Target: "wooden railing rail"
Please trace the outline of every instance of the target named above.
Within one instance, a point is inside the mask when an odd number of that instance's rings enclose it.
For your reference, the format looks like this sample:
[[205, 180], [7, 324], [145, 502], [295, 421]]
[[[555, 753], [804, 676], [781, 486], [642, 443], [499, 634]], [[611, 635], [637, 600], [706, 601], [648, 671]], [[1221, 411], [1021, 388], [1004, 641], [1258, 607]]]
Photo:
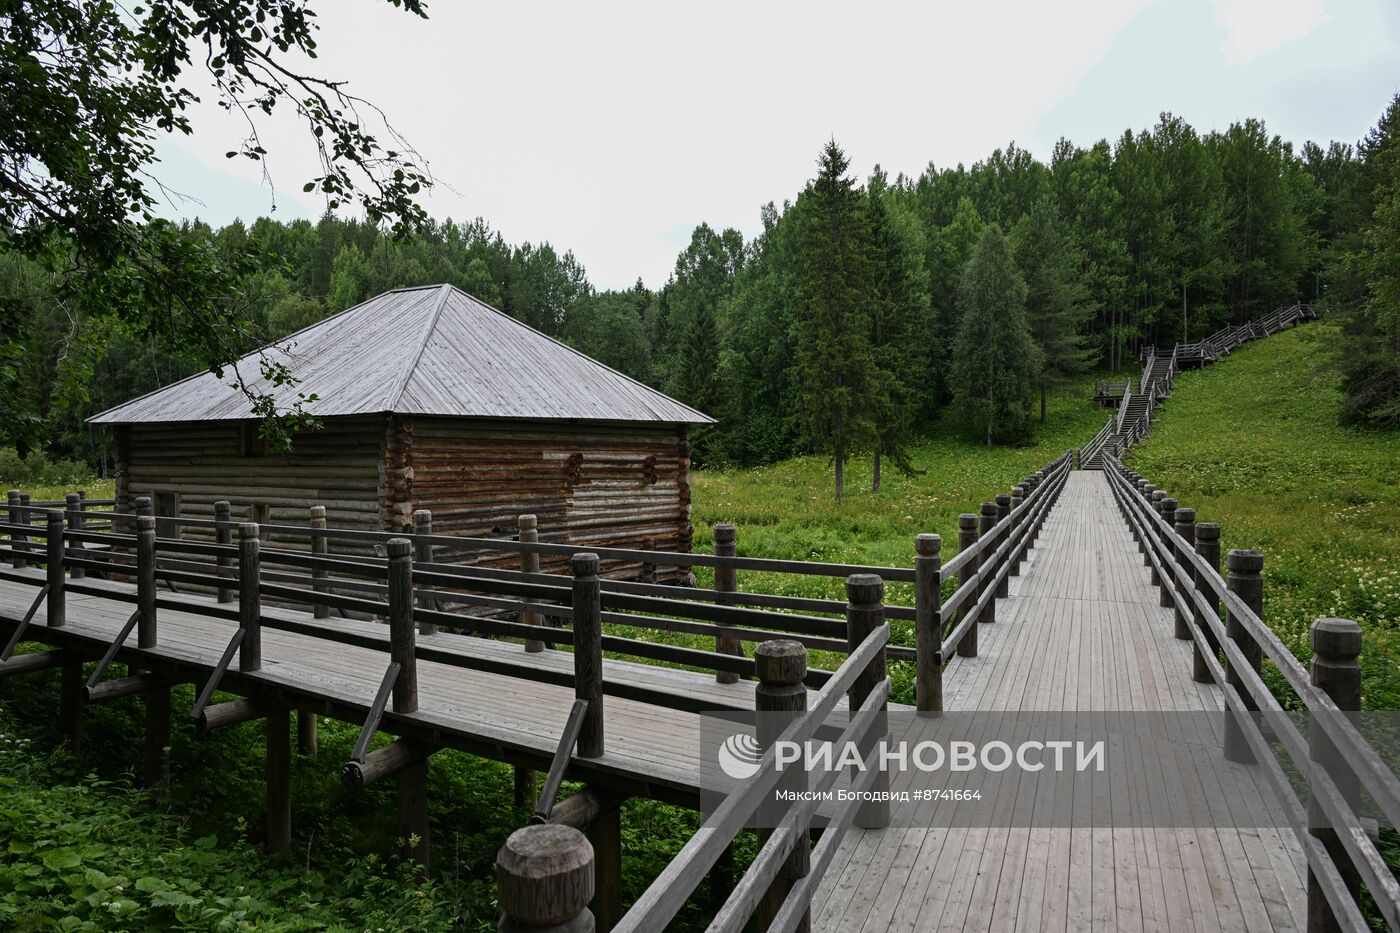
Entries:
[[[1221, 686], [1227, 706], [1225, 754], [1233, 760], [1262, 765], [1304, 850], [1309, 866], [1309, 912], [1342, 929], [1367, 929], [1356, 898], [1359, 883], [1364, 882], [1381, 914], [1393, 928], [1400, 924], [1400, 886], [1358, 815], [1361, 788], [1393, 825], [1400, 825], [1400, 781], [1347, 715], [1346, 710], [1359, 707], [1359, 670], [1353, 661], [1360, 648], [1360, 629], [1352, 622], [1320, 619], [1314, 626], [1315, 657], [1311, 674], [1261, 619], [1262, 592], [1258, 573], [1264, 558], [1257, 552], [1231, 551], [1229, 577], [1222, 578], [1211, 561], [1173, 525], [1179, 506], [1169, 498], [1143, 495], [1147, 483], [1114, 458], [1106, 464], [1111, 488], [1163, 590], [1163, 603], [1172, 605], [1180, 618], [1195, 622], [1177, 630], [1193, 640], [1195, 670]], [[1310, 716], [1309, 735], [1304, 737], [1260, 675], [1260, 660], [1267, 656]], [[1269, 741], [1280, 742], [1292, 768], [1306, 777], [1312, 800], [1311, 812], [1302, 806]], [[1333, 691], [1346, 698], [1344, 708], [1327, 690], [1329, 682], [1335, 684], [1336, 656], [1354, 671], [1354, 690]], [[1319, 744], [1335, 750], [1332, 766], [1318, 764]], [[1271, 735], [1267, 738], [1252, 713], [1263, 712]], [[1218, 526], [1209, 525], [1210, 535], [1193, 537], [1218, 541]], [[1347, 658], [1336, 645], [1349, 642], [1356, 648]], [[1223, 602], [1226, 618], [1222, 622], [1216, 607]]]

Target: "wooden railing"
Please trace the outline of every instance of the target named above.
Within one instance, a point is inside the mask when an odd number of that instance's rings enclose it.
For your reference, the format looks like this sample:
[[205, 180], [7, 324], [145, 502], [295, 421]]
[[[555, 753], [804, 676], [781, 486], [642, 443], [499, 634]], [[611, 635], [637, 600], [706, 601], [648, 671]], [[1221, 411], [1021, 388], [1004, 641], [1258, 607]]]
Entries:
[[[1161, 604], [1174, 610], [1175, 636], [1193, 642], [1192, 675], [1197, 682], [1218, 684], [1226, 705], [1223, 755], [1232, 761], [1259, 766], [1275, 792], [1307, 859], [1310, 929], [1368, 930], [1357, 896], [1363, 882], [1379, 912], [1392, 929], [1400, 928], [1400, 886], [1359, 814], [1363, 792], [1393, 826], [1400, 825], [1400, 782], [1385, 760], [1362, 736], [1348, 714], [1360, 708], [1361, 627], [1349, 620], [1319, 619], [1313, 625], [1314, 656], [1310, 671], [1301, 664], [1262, 619], [1264, 557], [1259, 551], [1233, 550], [1226, 556], [1227, 576], [1220, 575], [1220, 525], [1196, 522], [1196, 514], [1109, 456], [1106, 471], [1114, 496], [1161, 591]], [[1304, 735], [1259, 674], [1264, 657], [1275, 666], [1292, 694], [1289, 707], [1309, 712], [1308, 735]], [[1289, 773], [1304, 775], [1310, 799], [1303, 803]]]
[[1096, 435], [1077, 452], [1078, 459], [1075, 466], [1079, 468], [1086, 468], [1098, 452], [1102, 450], [1109, 439], [1114, 435], [1118, 414], [1107, 419], [1104, 425]]

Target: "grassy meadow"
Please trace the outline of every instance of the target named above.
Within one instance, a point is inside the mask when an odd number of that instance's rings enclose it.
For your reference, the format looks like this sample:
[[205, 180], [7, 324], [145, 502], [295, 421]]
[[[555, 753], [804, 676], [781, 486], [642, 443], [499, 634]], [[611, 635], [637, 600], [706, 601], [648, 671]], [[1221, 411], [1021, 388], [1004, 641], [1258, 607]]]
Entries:
[[1222, 523], [1222, 548], [1257, 548], [1265, 554], [1264, 618], [1298, 658], [1311, 658], [1310, 625], [1315, 618], [1333, 616], [1355, 619], [1364, 627], [1363, 694], [1367, 708], [1400, 709], [1400, 457], [1400, 437], [1344, 428], [1336, 422], [1340, 396], [1333, 362], [1339, 327], [1323, 320], [1246, 345], [1220, 365], [1178, 376], [1172, 398], [1158, 411], [1151, 436], [1129, 456], [1131, 467], [1196, 511], [1200, 520]]

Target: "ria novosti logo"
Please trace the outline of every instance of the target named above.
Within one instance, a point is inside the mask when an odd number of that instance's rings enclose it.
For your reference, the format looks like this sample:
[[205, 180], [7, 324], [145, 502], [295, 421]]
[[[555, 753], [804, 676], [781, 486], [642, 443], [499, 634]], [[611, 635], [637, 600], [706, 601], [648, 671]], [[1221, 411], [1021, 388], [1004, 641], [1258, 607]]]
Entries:
[[729, 736], [718, 748], [717, 759], [722, 771], [730, 778], [736, 780], [747, 780], [755, 776], [759, 771], [763, 750], [754, 736], [744, 733], [736, 733]]

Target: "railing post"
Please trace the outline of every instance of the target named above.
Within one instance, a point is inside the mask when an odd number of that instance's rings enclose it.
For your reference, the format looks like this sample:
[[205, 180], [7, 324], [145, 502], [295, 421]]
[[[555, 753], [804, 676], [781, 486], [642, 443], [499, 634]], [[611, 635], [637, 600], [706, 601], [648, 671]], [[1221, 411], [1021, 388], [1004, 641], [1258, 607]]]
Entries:
[[64, 567], [65, 544], [64, 540], [65, 520], [63, 512], [59, 510], [51, 510], [46, 513], [46, 579], [48, 590], [46, 599], [47, 625], [51, 628], [61, 628], [66, 622], [66, 597]]
[[[1231, 549], [1226, 558], [1228, 589], [1244, 603], [1254, 615], [1262, 619], [1263, 592], [1262, 581], [1263, 554], [1256, 550]], [[1261, 649], [1250, 634], [1246, 623], [1233, 611], [1228, 611], [1226, 623], [1227, 635], [1236, 645], [1257, 677], [1261, 663]], [[1224, 754], [1227, 759], [1241, 763], [1253, 763], [1255, 758], [1247, 742], [1237, 715], [1227, 708], [1224, 737]], [[1245, 684], [1245, 678], [1227, 658], [1226, 663], [1226, 683], [1238, 691], [1248, 712], [1256, 710], [1257, 706]]]
[[[1220, 540], [1221, 528], [1219, 523], [1197, 523], [1195, 530], [1195, 548], [1198, 555], [1218, 574], [1220, 567]], [[1214, 678], [1199, 645], [1193, 643], [1193, 681], [1200, 683], [1212, 683]], [[1205, 574], [1197, 572], [1194, 581], [1199, 594], [1209, 604], [1212, 613], [1218, 613], [1218, 599]], [[1198, 608], [1195, 620], [1211, 650], [1211, 655], [1219, 660], [1219, 644], [1215, 634], [1204, 614]]]
[[915, 574], [916, 680], [916, 704], [919, 712], [941, 712], [943, 708], [943, 660], [941, 654], [942, 634], [940, 620], [941, 593], [940, 580], [941, 554], [941, 537], [936, 534], [919, 534], [916, 538]]
[[[996, 522], [1003, 538], [1009, 540], [1013, 531], [1007, 524], [1006, 521], [1010, 513], [1011, 496], [1004, 493], [995, 495], [996, 511]], [[997, 589], [996, 598], [1005, 598], [1009, 596], [1009, 581], [1010, 571], [1007, 576], [1003, 577]], [[1007, 558], [1011, 559], [1012, 555], [1008, 552]]]
[[[308, 522], [311, 533], [309, 541], [311, 554], [315, 557], [326, 557], [329, 551], [327, 535], [321, 533], [327, 529], [326, 508], [321, 505], [313, 505], [308, 508]], [[311, 571], [313, 593], [328, 593], [328, 588], [323, 581], [328, 577], [325, 568], [313, 567]], [[330, 608], [326, 605], [315, 603], [312, 608], [313, 619], [329, 619]]]
[[1160, 512], [1169, 532], [1164, 538], [1165, 552], [1161, 555], [1162, 565], [1162, 573], [1157, 576], [1156, 582], [1159, 586], [1159, 607], [1171, 608], [1176, 604], [1173, 595], [1174, 586], [1170, 567], [1177, 561], [1175, 544], [1170, 536], [1170, 531], [1174, 530], [1178, 500], [1171, 498], [1162, 498]]
[[[538, 543], [538, 526], [537, 517], [533, 514], [523, 514], [518, 517], [518, 540], [525, 545]], [[520, 555], [520, 570], [526, 574], [538, 574], [540, 569], [540, 554], [534, 550], [522, 548]], [[538, 613], [522, 610], [519, 615], [520, 623], [539, 626], [542, 619]], [[523, 650], [530, 653], [538, 653], [543, 651], [545, 646], [541, 640], [526, 639]]]
[[[33, 523], [30, 508], [31, 497], [29, 493], [21, 492], [19, 496], [19, 504], [20, 524], [27, 527]], [[21, 550], [26, 553], [30, 551], [31, 537], [26, 531], [20, 534]], [[21, 566], [27, 567], [29, 561], [25, 560]]]
[[[393, 711], [397, 714], [415, 713], [419, 709], [416, 660], [415, 597], [413, 575], [415, 542], [405, 538], [394, 538], [387, 541], [388, 567], [388, 594], [391, 659], [400, 666], [393, 688]], [[429, 834], [427, 788], [428, 761], [425, 757], [401, 769], [398, 778], [398, 809], [399, 837], [402, 841], [401, 857], [427, 868], [429, 859]]]
[[588, 906], [595, 893], [594, 850], [584, 834], [573, 827], [547, 823], [523, 827], [511, 834], [498, 852], [496, 859], [497, 900], [502, 911], [497, 933], [592, 933], [596, 925]]
[[246, 673], [258, 671], [261, 667], [260, 592], [260, 530], [257, 523], [241, 523], [239, 527], [239, 624], [244, 632], [238, 651], [240, 671]]
[[[1178, 565], [1188, 579], [1193, 579], [1192, 563], [1189, 555], [1194, 551], [1195, 539], [1195, 509], [1187, 507], [1178, 507], [1175, 511], [1175, 523], [1174, 530], [1184, 545], [1177, 551]], [[1175, 623], [1175, 638], [1183, 640], [1192, 640], [1191, 628], [1194, 617], [1191, 595], [1192, 587], [1182, 585], [1175, 588], [1180, 595], [1180, 604], [1176, 606], [1174, 619]]]
[[[533, 811], [537, 801], [536, 775], [532, 769], [516, 765], [513, 769], [513, 795], [516, 805]], [[523, 546], [538, 543], [538, 522], [535, 514], [520, 514], [517, 519], [518, 539]], [[538, 574], [540, 569], [540, 552], [522, 546], [520, 553], [520, 568], [523, 574]], [[519, 621], [523, 624], [537, 626], [542, 624], [541, 614], [523, 609], [519, 614]], [[525, 639], [524, 651], [528, 653], [541, 653], [545, 647], [544, 642], [536, 639]]]
[[[1162, 502], [1167, 497], [1164, 490], [1154, 488], [1149, 498], [1149, 506], [1151, 511], [1159, 517], [1162, 513]], [[1146, 561], [1150, 569], [1151, 585], [1156, 586], [1161, 586], [1161, 579], [1157, 569], [1152, 563], [1149, 554]], [[1149, 533], [1155, 536], [1156, 532], [1156, 523], [1148, 523]]]
[[[232, 547], [233, 537], [231, 525], [231, 503], [225, 499], [214, 502], [214, 512], [217, 525], [215, 532], [215, 541], [218, 546]], [[233, 602], [236, 596], [232, 587], [220, 586], [217, 590], [217, 600], [220, 604]], [[217, 558], [217, 565], [220, 571], [233, 568], [234, 564], [232, 556], [228, 554], [220, 554]], [[313, 552], [315, 546], [313, 538]], [[221, 572], [221, 579], [225, 579]]]
[[577, 754], [585, 758], [596, 758], [604, 754], [603, 677], [601, 614], [601, 588], [598, 573], [600, 561], [596, 553], [580, 552], [573, 555], [570, 562], [573, 575], [572, 595], [575, 684], [576, 698], [587, 700], [588, 704], [578, 739]]
[[[872, 633], [884, 624], [884, 580], [876, 574], [851, 574], [846, 581], [848, 649], [853, 654]], [[889, 786], [888, 775], [882, 767], [868, 787], [877, 799], [860, 804], [854, 824], [863, 828], [878, 828], [890, 825], [890, 807], [887, 793]], [[848, 706], [852, 716], [858, 711], [872, 692], [887, 676], [887, 651], [882, 647], [866, 669], [856, 676], [848, 692]], [[872, 738], [859, 749], [863, 762], [888, 733], [887, 706], [887, 701], [879, 706], [881, 711], [871, 729]]]
[[[801, 643], [789, 640], [774, 640], [761, 643], [755, 651], [754, 660], [758, 683], [755, 688], [756, 738], [761, 749], [767, 750], [794, 719], [807, 709], [808, 692], [804, 682], [807, 671], [806, 649]], [[794, 883], [810, 871], [808, 835], [804, 828], [801, 839], [768, 888], [757, 911], [760, 929], [766, 929], [782, 907]], [[783, 816], [783, 808], [775, 803], [765, 806], [766, 815], [765, 826], [759, 830], [760, 848], [772, 834], [772, 828]], [[779, 788], [794, 791], [804, 790], [803, 771], [793, 768], [785, 773]]]
[[[434, 547], [427, 539], [433, 534], [432, 512], [426, 509], [415, 510], [412, 517], [414, 532], [415, 561], [424, 565], [433, 564]], [[418, 607], [426, 610], [437, 609], [436, 600], [431, 585], [419, 585], [416, 590]], [[425, 635], [436, 633], [436, 626], [429, 622], [423, 621], [419, 623], [419, 632]]]
[[[66, 524], [69, 531], [80, 533], [84, 530], [83, 497], [81, 493], [75, 492], [67, 494], [65, 498], [66, 516]], [[81, 579], [85, 577], [85, 568], [78, 566], [73, 566], [67, 569], [69, 576], [73, 579]], [[82, 550], [84, 546], [80, 541], [75, 541], [74, 546], [75, 550]]]
[[[997, 508], [994, 502], [983, 502], [981, 506], [980, 527], [980, 537], [985, 538], [991, 536], [977, 562], [979, 567], [986, 572], [978, 585], [978, 598], [989, 589], [991, 576], [994, 572], [993, 555], [996, 549], [997, 540], [994, 532], [997, 521]], [[990, 624], [996, 622], [996, 593], [994, 593], [979, 617], [979, 623]], [[1033, 527], [1030, 536], [1033, 541], [1035, 532]]]
[[[1311, 631], [1314, 654], [1311, 664], [1311, 683], [1329, 696], [1340, 710], [1353, 713], [1361, 709], [1361, 669], [1358, 660], [1362, 647], [1362, 628], [1354, 621], [1336, 618], [1315, 619]], [[1310, 759], [1313, 767], [1324, 772], [1331, 778], [1352, 813], [1358, 813], [1361, 800], [1359, 780], [1315, 715], [1309, 727]], [[1310, 832], [1322, 842], [1353, 898], [1359, 897], [1360, 879], [1344, 844], [1313, 793], [1309, 805]], [[1307, 933], [1331, 933], [1342, 929], [1310, 866], [1308, 874]]]
[[[960, 552], [976, 544], [978, 537], [978, 515], [971, 513], [961, 513], [958, 522], [959, 532], [958, 539]], [[957, 655], [963, 657], [976, 657], [978, 649], [977, 638], [977, 624], [969, 627], [957, 644]], [[965, 562], [959, 572], [958, 588], [965, 586], [976, 577], [978, 560], [975, 558]], [[973, 609], [977, 598], [974, 594], [964, 599], [958, 610], [956, 624], [960, 625]]]
[[[7, 494], [8, 518], [8, 523], [12, 525], [19, 525], [23, 523], [23, 514], [20, 510], [20, 492], [16, 489], [10, 489]], [[16, 569], [21, 569], [27, 566], [27, 562], [18, 554], [22, 553], [20, 543], [25, 538], [20, 531], [12, 530], [10, 534], [10, 549], [16, 553], [11, 557], [11, 564]]]
[[[717, 558], [731, 558], [737, 555], [737, 529], [733, 524], [716, 524], [713, 529], [715, 538], [714, 553]], [[737, 592], [737, 570], [732, 563], [724, 562], [715, 567], [715, 589], [721, 594]], [[728, 635], [716, 635], [716, 653], [742, 656], [742, 646], [738, 639]], [[738, 682], [738, 675], [732, 672], [720, 671], [716, 673], [716, 682], [729, 684]], [[721, 595], [716, 598], [717, 605], [733, 605], [733, 598]]]
[[[1019, 485], [1012, 488], [1010, 499], [1010, 506], [1012, 511], [1020, 507], [1025, 499], [1025, 488]], [[1021, 548], [1013, 557], [1010, 573], [1013, 576], [1019, 575], [1021, 564], [1028, 549]], [[1028, 521], [1028, 516], [1023, 516], [1022, 521]]]
[[155, 517], [151, 515], [137, 514], [136, 563], [137, 570], [138, 646], [142, 648], [154, 648], [158, 644], [156, 599], [157, 593], [157, 565]]

